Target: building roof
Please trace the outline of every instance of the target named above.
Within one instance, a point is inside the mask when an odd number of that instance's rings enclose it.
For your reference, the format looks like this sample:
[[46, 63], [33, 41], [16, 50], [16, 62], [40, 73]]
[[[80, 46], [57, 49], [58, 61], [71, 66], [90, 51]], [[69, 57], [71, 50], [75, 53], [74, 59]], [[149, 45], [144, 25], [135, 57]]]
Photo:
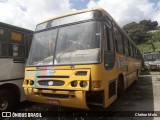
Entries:
[[12, 29], [23, 32], [29, 32], [29, 33], [33, 32], [33, 31], [23, 28], [12, 25], [0, 22], [0, 27], [9, 28], [7, 29]]

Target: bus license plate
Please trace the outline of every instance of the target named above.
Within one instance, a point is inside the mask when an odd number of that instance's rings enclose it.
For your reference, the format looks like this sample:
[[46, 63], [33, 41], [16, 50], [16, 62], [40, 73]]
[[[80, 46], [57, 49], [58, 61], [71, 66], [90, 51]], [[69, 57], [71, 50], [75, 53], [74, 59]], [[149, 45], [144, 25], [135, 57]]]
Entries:
[[57, 100], [49, 99], [46, 101], [50, 104], [59, 105], [59, 101]]
[[156, 67], [152, 66], [151, 69], [156, 69]]

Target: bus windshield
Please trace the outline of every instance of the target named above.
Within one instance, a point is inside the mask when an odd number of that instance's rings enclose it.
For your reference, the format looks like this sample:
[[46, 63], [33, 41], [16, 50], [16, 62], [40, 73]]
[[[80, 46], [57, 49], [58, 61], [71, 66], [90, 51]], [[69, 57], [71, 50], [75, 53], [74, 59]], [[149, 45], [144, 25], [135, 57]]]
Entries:
[[33, 42], [31, 48], [27, 64], [29, 66], [43, 66], [48, 65], [77, 64], [95, 63], [100, 62], [100, 22], [98, 21], [88, 21], [90, 22], [85, 22], [77, 24], [74, 24], [57, 28], [40, 32], [35, 34], [33, 38]]

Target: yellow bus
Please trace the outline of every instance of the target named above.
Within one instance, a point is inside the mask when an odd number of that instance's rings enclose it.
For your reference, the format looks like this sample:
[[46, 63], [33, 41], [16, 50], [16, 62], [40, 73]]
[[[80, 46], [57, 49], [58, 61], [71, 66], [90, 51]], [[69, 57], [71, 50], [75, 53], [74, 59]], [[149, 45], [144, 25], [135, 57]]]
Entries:
[[84, 109], [89, 109], [94, 106], [108, 107], [118, 96], [122, 94], [124, 90], [128, 87], [137, 79], [139, 74], [141, 70], [141, 57], [139, 49], [136, 46], [108, 13], [104, 10], [100, 8], [95, 8], [91, 9], [87, 9], [73, 12], [59, 16], [53, 18], [37, 25], [34, 35], [28, 60], [27, 65], [25, 69], [25, 77], [23, 85], [27, 99], [30, 101], [68, 107]]

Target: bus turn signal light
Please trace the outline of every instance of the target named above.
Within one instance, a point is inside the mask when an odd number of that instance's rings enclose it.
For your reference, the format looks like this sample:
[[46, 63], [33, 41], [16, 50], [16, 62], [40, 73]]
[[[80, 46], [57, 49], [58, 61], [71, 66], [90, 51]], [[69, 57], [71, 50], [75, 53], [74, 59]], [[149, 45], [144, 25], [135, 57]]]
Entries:
[[29, 81], [30, 80], [25, 80], [25, 84], [28, 85]]
[[93, 87], [96, 88], [100, 88], [101, 86], [101, 81], [93, 81]]

